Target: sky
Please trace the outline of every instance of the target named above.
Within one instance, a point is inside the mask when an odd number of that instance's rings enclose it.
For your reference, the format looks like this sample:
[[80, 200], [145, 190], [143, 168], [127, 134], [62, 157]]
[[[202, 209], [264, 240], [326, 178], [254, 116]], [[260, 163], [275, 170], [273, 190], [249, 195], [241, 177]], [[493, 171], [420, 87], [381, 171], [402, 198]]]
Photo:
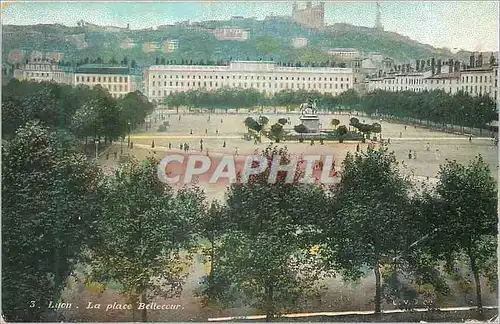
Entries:
[[[261, 20], [269, 15], [290, 15], [293, 1], [219, 1], [212, 0], [203, 2], [187, 1], [175, 1], [149, 2], [137, 0], [133, 2], [72, 1], [32, 2], [2, 1], [2, 24], [24, 25], [57, 23], [76, 27], [76, 22], [81, 19], [94, 24], [120, 26], [125, 27], [128, 23], [132, 29], [141, 29], [183, 21], [223, 20], [235, 16], [254, 17]], [[475, 51], [499, 51], [499, 1], [461, 1], [379, 1], [382, 15], [382, 23], [385, 30], [399, 33], [417, 41], [437, 47], [446, 47], [453, 51], [460, 49]], [[325, 1], [325, 20], [326, 24], [345, 23], [361, 26], [373, 27], [376, 19], [376, 1]], [[305, 6], [305, 2], [298, 1], [299, 6]]]

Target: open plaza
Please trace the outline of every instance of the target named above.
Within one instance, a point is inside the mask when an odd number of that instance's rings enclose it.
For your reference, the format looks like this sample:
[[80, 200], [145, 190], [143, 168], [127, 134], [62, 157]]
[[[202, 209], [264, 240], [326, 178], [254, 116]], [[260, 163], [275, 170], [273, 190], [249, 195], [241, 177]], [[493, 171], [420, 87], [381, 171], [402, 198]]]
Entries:
[[[113, 152], [120, 154], [121, 146], [124, 153], [142, 159], [153, 154], [160, 160], [168, 154], [187, 154], [180, 146], [187, 144], [191, 154], [207, 154], [211, 157], [221, 157], [228, 154], [235, 156], [235, 161], [243, 160], [244, 156], [259, 153], [271, 143], [280, 147], [286, 146], [290, 153], [300, 155], [333, 155], [337, 169], [341, 167], [341, 163], [348, 152], [356, 152], [358, 144], [361, 150], [366, 150], [370, 142], [348, 141], [340, 143], [336, 140], [326, 140], [321, 145], [317, 140], [312, 146], [310, 141], [283, 141], [277, 144], [263, 136], [261, 143], [255, 144], [254, 140], [243, 139], [247, 131], [244, 121], [248, 116], [256, 118], [262, 115], [269, 118], [269, 126], [275, 123], [281, 118], [289, 119], [291, 125], [284, 125], [285, 131], [292, 131], [294, 126], [300, 124], [299, 114], [269, 111], [259, 112], [236, 112], [208, 114], [158, 110], [151, 116], [148, 131], [143, 130], [129, 135], [133, 145], [132, 149], [127, 149], [127, 138], [122, 144], [118, 142], [108, 149], [110, 153], [107, 160], [105, 152], [101, 152], [100, 157], [101, 163], [109, 169], [114, 169], [118, 164], [118, 160], [113, 159]], [[327, 114], [319, 115], [322, 128], [335, 129], [330, 123], [333, 118], [340, 119], [340, 125], [349, 125], [349, 118], [354, 117], [367, 124], [380, 123], [382, 127], [381, 135], [384, 142], [391, 141], [388, 145], [389, 151], [394, 151], [402, 169], [412, 173], [416, 181], [434, 183], [440, 166], [450, 159], [465, 164], [480, 153], [490, 166], [493, 176], [498, 180], [498, 149], [489, 133], [485, 132], [483, 137], [452, 134], [368, 117], [354, 114]], [[204, 183], [200, 183], [209, 198], [223, 198], [225, 191], [225, 185]], [[167, 120], [169, 124], [166, 132], [157, 132], [157, 127]], [[379, 142], [375, 142], [375, 147], [381, 146]], [[410, 151], [413, 156], [409, 158]]]

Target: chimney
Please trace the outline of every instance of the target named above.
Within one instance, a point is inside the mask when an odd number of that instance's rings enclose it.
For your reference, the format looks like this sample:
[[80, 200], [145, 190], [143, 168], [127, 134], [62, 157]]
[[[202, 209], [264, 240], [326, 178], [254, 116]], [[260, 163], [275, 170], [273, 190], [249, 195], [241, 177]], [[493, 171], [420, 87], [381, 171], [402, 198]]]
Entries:
[[442, 63], [441, 59], [438, 59], [437, 62], [437, 73], [435, 74], [441, 74], [441, 71]]
[[471, 54], [470, 59], [470, 68], [474, 68], [475, 66], [475, 61], [474, 54]]
[[420, 69], [420, 60], [416, 60], [416, 70], [419, 71]]
[[431, 65], [432, 75], [435, 75], [436, 71], [435, 63], [435, 59], [433, 57], [431, 60]]

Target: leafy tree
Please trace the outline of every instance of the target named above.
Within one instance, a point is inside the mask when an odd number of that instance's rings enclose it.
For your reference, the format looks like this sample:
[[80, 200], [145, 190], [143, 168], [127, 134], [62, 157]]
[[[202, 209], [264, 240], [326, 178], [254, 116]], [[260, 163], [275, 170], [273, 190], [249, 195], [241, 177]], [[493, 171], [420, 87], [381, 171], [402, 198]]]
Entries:
[[332, 200], [330, 206], [319, 226], [323, 231], [324, 243], [327, 248], [326, 253], [332, 265], [340, 271], [345, 279], [359, 279], [363, 274], [362, 267], [368, 267], [374, 271], [376, 282], [374, 305], [376, 314], [381, 312], [381, 278], [380, 269], [382, 264], [390, 263], [393, 258], [405, 251], [412, 229], [405, 226], [408, 217], [409, 199], [410, 181], [399, 172], [395, 155], [384, 149], [375, 150], [370, 148], [366, 151], [354, 155], [349, 152], [342, 164], [343, 168], [340, 184], [331, 187]]
[[308, 131], [308, 130], [306, 126], [302, 124], [301, 124], [294, 126], [295, 133], [296, 132], [300, 134], [309, 132]]
[[[131, 300], [147, 304], [148, 300], [154, 296], [170, 297], [177, 296], [181, 293], [191, 256], [187, 249], [194, 245], [193, 229], [197, 218], [202, 212], [203, 207], [200, 203], [204, 198], [198, 190], [185, 189], [174, 195], [172, 189], [160, 181], [157, 175], [158, 161], [150, 158], [141, 163], [134, 159], [123, 165], [116, 175], [105, 184], [107, 195], [103, 203], [103, 213], [98, 222], [98, 237], [92, 247], [91, 260], [92, 269], [90, 280], [106, 283], [112, 280], [122, 284], [124, 294]], [[141, 321], [148, 321], [145, 307], [141, 312]]]
[[269, 119], [265, 116], [260, 116], [259, 119], [259, 124], [263, 125], [264, 126], [268, 124], [269, 123]]
[[278, 123], [284, 126], [285, 125], [289, 122], [288, 121], [286, 118], [280, 118], [278, 121]]
[[94, 231], [93, 222], [100, 213], [101, 189], [100, 191], [101, 174], [97, 167], [88, 163], [84, 155], [75, 151], [75, 141], [65, 131], [51, 132], [37, 122], [31, 122], [17, 130], [15, 137], [3, 143], [2, 150], [2, 311], [7, 321], [25, 321], [32, 322], [42, 320], [48, 311], [49, 301], [58, 302], [65, 283], [80, 258], [80, 253], [89, 241]]
[[348, 130], [346, 126], [344, 125], [342, 125], [338, 127], [336, 131], [339, 136], [339, 142], [342, 143], [343, 141], [344, 136], [348, 133]]
[[336, 129], [337, 127], [340, 123], [340, 120], [336, 119], [332, 119], [331, 121], [331, 125], [335, 127]]
[[272, 124], [270, 131], [270, 135], [278, 144], [282, 138], [284, 134], [283, 127], [281, 124], [277, 123], [273, 125]]
[[[268, 183], [270, 168], [262, 173], [251, 176], [247, 183], [234, 184], [228, 192], [227, 207], [227, 219], [224, 232], [220, 238], [218, 268], [219, 274], [234, 285], [235, 289], [243, 295], [245, 304], [265, 310], [267, 321], [294, 306], [299, 297], [311, 288], [313, 284], [326, 270], [319, 257], [310, 252], [311, 227], [307, 224], [316, 217], [318, 210], [312, 205], [325, 194], [322, 190], [310, 184], [304, 185], [298, 184], [301, 173], [295, 174], [292, 178], [292, 183], [285, 183], [285, 173], [279, 173], [276, 182], [272, 184]], [[286, 150], [269, 147], [262, 154], [269, 167], [275, 156], [284, 164], [290, 161], [290, 157]]]
[[479, 314], [482, 314], [481, 283], [480, 278], [482, 274], [491, 277], [489, 273], [496, 272], [497, 258], [496, 252], [497, 218], [497, 196], [496, 183], [492, 176], [488, 166], [480, 156], [478, 156], [467, 165], [462, 165], [454, 161], [448, 161], [445, 165], [441, 166], [438, 174], [439, 180], [435, 190], [427, 195], [423, 208], [426, 212], [422, 217], [421, 227], [438, 232], [428, 246], [430, 253], [447, 261], [449, 270], [453, 268], [453, 261], [465, 256], [468, 260], [474, 278], [476, 289], [476, 303]]

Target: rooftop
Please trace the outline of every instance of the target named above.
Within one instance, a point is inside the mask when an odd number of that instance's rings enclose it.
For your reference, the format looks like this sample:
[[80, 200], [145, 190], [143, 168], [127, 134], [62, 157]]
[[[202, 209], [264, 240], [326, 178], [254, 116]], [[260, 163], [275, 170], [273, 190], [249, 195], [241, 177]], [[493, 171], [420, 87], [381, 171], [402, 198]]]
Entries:
[[130, 74], [130, 70], [129, 67], [125, 66], [114, 66], [98, 64], [88, 64], [77, 67], [75, 74], [76, 73], [99, 74], [107, 74], [126, 75]]

